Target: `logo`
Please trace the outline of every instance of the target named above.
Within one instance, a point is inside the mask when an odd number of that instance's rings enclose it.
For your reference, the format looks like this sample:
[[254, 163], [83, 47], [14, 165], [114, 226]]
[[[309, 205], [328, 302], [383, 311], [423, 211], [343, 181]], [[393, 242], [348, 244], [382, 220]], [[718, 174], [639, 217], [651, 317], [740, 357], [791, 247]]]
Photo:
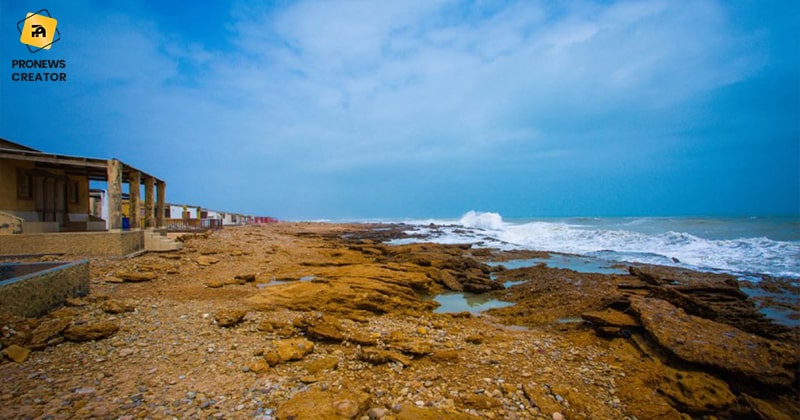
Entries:
[[61, 39], [61, 35], [57, 28], [57, 20], [51, 17], [49, 12], [45, 9], [42, 9], [34, 13], [27, 13], [26, 17], [17, 23], [17, 27], [20, 33], [20, 42], [26, 45], [31, 53], [35, 53], [43, 49], [48, 51], [53, 44]]

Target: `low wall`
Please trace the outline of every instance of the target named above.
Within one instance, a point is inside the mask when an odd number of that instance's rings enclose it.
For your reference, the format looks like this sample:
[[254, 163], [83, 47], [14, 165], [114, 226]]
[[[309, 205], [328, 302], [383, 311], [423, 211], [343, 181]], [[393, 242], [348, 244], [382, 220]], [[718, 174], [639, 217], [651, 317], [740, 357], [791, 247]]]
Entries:
[[22, 226], [23, 220], [11, 214], [0, 211], [0, 235], [5, 235], [18, 234], [22, 232]]
[[0, 271], [19, 272], [28, 273], [0, 281], [0, 312], [8, 313], [19, 316], [30, 317], [40, 316], [64, 304], [66, 298], [88, 294], [90, 272], [88, 259], [67, 263], [18, 263], [0, 264]]
[[0, 255], [63, 254], [68, 254], [86, 256], [122, 256], [144, 249], [144, 240], [143, 231], [139, 230], [131, 231], [91, 232], [85, 232], [3, 235], [0, 239]]

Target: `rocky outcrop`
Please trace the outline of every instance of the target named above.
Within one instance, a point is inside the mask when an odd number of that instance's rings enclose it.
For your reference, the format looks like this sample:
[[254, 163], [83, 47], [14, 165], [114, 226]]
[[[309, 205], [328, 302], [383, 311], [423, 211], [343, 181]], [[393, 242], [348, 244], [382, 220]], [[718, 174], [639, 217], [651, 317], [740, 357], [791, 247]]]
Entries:
[[800, 356], [797, 349], [783, 343], [771, 340], [751, 334], [726, 324], [694, 316], [664, 300], [640, 297], [631, 297], [631, 308], [638, 316], [643, 326], [659, 345], [684, 361], [705, 366], [739, 378], [746, 378], [766, 385], [778, 387], [790, 387], [795, 380]]
[[740, 290], [738, 282], [732, 275], [701, 272], [672, 267], [638, 265], [630, 268], [630, 273], [647, 283], [650, 295], [667, 301], [693, 315], [728, 324], [742, 330], [769, 338], [774, 338], [788, 332], [788, 328], [772, 322], [759, 312], [745, 293]]

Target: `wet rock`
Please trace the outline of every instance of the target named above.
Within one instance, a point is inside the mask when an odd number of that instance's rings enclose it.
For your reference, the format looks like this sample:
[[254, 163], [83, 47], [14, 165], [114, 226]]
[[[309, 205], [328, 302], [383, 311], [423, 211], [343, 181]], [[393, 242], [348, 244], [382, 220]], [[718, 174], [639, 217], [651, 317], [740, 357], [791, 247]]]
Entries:
[[686, 361], [708, 366], [751, 379], [767, 385], [782, 387], [789, 387], [794, 382], [796, 370], [800, 361], [800, 351], [786, 344], [750, 334], [731, 326], [691, 315], [664, 300], [631, 296], [631, 307], [638, 316], [644, 327], [659, 344], [676, 356]]
[[291, 419], [300, 420], [304, 419], [337, 418], [353, 419], [365, 412], [371, 401], [369, 394], [345, 388], [340, 390], [324, 390], [320, 387], [312, 385], [309, 389], [295, 393], [293, 397], [279, 406], [276, 412], [277, 419]]
[[15, 344], [7, 347], [2, 350], [2, 354], [11, 360], [17, 363], [22, 363], [26, 361], [31, 351], [31, 350], [21, 346]]
[[451, 272], [446, 270], [438, 270], [438, 274], [437, 279], [440, 283], [448, 289], [454, 291], [460, 292], [464, 290], [463, 286]]
[[110, 336], [118, 330], [120, 326], [118, 321], [91, 321], [84, 324], [73, 324], [67, 327], [63, 333], [64, 338], [70, 341], [80, 342], [85, 341], [98, 340]]
[[215, 313], [215, 319], [219, 326], [224, 327], [231, 327], [236, 325], [240, 323], [248, 312], [243, 309], [229, 308], [220, 310]]

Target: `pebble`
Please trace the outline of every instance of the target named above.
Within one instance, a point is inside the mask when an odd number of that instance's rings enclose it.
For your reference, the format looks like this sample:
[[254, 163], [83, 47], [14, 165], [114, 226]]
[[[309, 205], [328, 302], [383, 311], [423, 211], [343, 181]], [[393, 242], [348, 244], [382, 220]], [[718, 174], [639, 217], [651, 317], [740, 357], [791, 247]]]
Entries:
[[564, 418], [562, 414], [558, 412], [554, 412], [552, 415], [552, 419], [555, 420], [563, 420]]

